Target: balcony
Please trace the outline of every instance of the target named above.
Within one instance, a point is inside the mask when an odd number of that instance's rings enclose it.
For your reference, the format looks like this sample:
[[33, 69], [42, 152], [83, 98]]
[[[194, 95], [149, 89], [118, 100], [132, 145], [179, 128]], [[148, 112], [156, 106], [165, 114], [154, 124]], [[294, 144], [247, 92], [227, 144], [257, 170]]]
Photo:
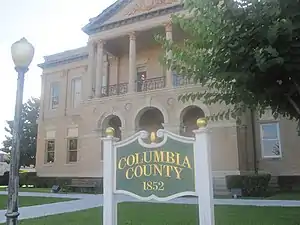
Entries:
[[106, 86], [107, 87], [102, 87], [101, 93], [101, 97], [106, 97], [110, 96], [123, 95], [127, 93], [128, 91], [128, 83], [119, 83], [121, 84], [117, 84]]
[[161, 76], [163, 77], [157, 77], [143, 80], [139, 81], [136, 81], [136, 91], [138, 92], [142, 92], [155, 90], [164, 88], [165, 86], [165, 76]]

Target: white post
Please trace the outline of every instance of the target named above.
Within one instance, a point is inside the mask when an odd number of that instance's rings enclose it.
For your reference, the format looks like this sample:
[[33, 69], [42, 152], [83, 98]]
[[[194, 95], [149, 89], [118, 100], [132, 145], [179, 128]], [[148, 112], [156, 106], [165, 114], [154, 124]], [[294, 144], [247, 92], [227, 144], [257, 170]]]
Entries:
[[196, 191], [198, 198], [199, 215], [199, 219], [200, 225], [215, 225], [214, 212], [213, 196], [212, 173], [211, 163], [210, 148], [210, 138], [209, 131], [207, 127], [207, 121], [204, 119], [198, 119], [197, 122], [199, 129], [194, 131], [195, 135], [194, 153], [195, 157], [195, 181]]
[[114, 184], [113, 186], [114, 178], [114, 157], [113, 144], [115, 140], [114, 135], [114, 129], [110, 127], [106, 129], [106, 137], [102, 138], [104, 151], [103, 154], [104, 154], [103, 165], [103, 224], [108, 225], [117, 225], [117, 207], [116, 202], [114, 198]]

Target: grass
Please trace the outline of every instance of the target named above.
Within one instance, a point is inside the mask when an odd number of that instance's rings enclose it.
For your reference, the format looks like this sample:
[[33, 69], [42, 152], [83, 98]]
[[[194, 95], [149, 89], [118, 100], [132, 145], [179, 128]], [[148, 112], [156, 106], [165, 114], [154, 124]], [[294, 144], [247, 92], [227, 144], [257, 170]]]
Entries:
[[[23, 187], [18, 190], [21, 192], [32, 192], [45, 193], [49, 193], [51, 192], [51, 188], [27, 188]], [[8, 187], [0, 186], [0, 191], [6, 191], [6, 188]]]
[[[118, 225], [198, 225], [198, 210], [196, 205], [185, 205], [163, 204], [135, 203], [123, 203], [118, 205]], [[299, 214], [300, 208], [261, 207], [237, 206], [216, 206], [215, 213], [216, 221], [216, 225], [300, 225], [300, 219]], [[69, 213], [58, 215], [20, 221], [19, 225], [51, 225], [55, 224], [72, 225], [83, 225], [102, 224], [102, 208], [96, 208], [73, 213]]]
[[[74, 199], [65, 198], [39, 197], [20, 196], [19, 199], [20, 207], [29, 206], [46, 204], [60, 202], [74, 200]], [[6, 209], [7, 205], [7, 196], [5, 195], [0, 195], [0, 210]]]

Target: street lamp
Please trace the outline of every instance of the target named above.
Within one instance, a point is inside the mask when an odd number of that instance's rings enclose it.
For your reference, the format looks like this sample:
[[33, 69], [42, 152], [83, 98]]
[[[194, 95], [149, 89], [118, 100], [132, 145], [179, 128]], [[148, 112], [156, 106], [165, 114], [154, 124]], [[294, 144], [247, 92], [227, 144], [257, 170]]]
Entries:
[[15, 69], [18, 73], [17, 86], [14, 121], [13, 130], [13, 139], [11, 155], [10, 168], [9, 176], [8, 197], [7, 213], [6, 214], [7, 220], [6, 225], [17, 225], [17, 220], [19, 215], [18, 208], [18, 200], [19, 178], [19, 172], [20, 150], [20, 139], [21, 127], [20, 127], [23, 98], [24, 80], [24, 76], [27, 71], [29, 66], [32, 61], [34, 54], [34, 49], [33, 45], [28, 42], [24, 37], [22, 39], [12, 44], [11, 49], [11, 53], [13, 61], [15, 65]]

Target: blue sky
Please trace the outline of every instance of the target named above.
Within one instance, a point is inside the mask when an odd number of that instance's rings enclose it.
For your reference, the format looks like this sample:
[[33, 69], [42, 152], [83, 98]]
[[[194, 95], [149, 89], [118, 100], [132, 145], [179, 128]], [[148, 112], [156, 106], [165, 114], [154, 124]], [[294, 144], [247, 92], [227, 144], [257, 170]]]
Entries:
[[87, 43], [88, 36], [80, 30], [87, 23], [89, 18], [94, 17], [116, 0], [36, 0], [2, 0], [0, 3], [0, 60], [1, 66], [0, 99], [2, 106], [0, 113], [0, 142], [4, 141], [4, 131], [5, 121], [13, 118], [15, 101], [16, 83], [16, 74], [12, 61], [10, 51], [11, 44], [23, 37], [24, 37], [35, 46], [35, 56], [26, 77], [24, 95], [24, 101], [33, 96], [40, 97], [40, 77], [42, 70], [37, 67], [37, 64], [43, 62], [43, 56], [83, 46]]

